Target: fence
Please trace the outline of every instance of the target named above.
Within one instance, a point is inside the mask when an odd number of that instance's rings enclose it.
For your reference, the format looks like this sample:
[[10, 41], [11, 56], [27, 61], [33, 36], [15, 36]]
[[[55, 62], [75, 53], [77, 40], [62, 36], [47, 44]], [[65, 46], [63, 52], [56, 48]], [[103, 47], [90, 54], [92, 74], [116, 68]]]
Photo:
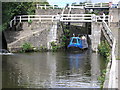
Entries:
[[[106, 88], [116, 88], [117, 87], [116, 82], [115, 78], [116, 80], [116, 69], [115, 71], [116, 63], [115, 52], [116, 44], [116, 40], [110, 29], [105, 21], [103, 21], [103, 25], [104, 29], [103, 29], [106, 33], [108, 36], [107, 40], [108, 38], [110, 42], [111, 41], [113, 43], [110, 44], [112, 48], [111, 56], [111, 60], [109, 61], [112, 63], [108, 66], [110, 69], [110, 70], [106, 72], [109, 72], [109, 78], [108, 87]], [[104, 85], [106, 83], [105, 81]]]
[[[82, 8], [80, 9], [87, 8], [109, 8], [109, 3], [84, 3], [86, 4], [81, 4], [73, 5], [69, 5], [68, 8]], [[55, 9], [59, 8], [58, 5], [52, 5], [54, 6], [48, 5], [44, 4], [46, 5], [42, 5], [36, 4], [36, 8], [39, 9], [37, 8], [44, 9]]]
[[108, 15], [104, 15], [103, 17], [103, 15], [97, 16], [94, 14], [61, 14], [59, 15], [19, 15], [14, 17], [10, 22], [10, 27], [13, 27], [11, 26], [16, 25], [16, 22], [28, 21], [29, 23], [30, 20], [35, 21], [41, 21], [39, 22], [44, 21], [49, 21], [53, 22], [54, 21], [69, 22], [95, 22], [93, 21], [97, 22], [104, 19], [105, 20], [109, 21], [109, 16]]
[[20, 22], [27, 21], [29, 22], [30, 20], [35, 21], [41, 21], [39, 22], [44, 21], [51, 21], [52, 22], [57, 19], [58, 15], [17, 15], [19, 16], [15, 16], [14, 19], [13, 18], [10, 22], [10, 27], [13, 27], [11, 26], [16, 25], [16, 22]]
[[36, 8], [39, 9], [39, 8], [42, 9], [58, 9], [59, 8], [58, 5], [46, 5], [48, 4], [42, 5], [36, 4]]

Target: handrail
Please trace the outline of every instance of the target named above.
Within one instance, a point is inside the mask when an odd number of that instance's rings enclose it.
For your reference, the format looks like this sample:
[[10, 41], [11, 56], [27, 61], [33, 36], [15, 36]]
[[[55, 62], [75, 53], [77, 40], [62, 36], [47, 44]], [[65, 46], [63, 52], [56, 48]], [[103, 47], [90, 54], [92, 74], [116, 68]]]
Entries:
[[116, 82], [115, 78], [116, 80], [116, 71], [115, 73], [116, 61], [115, 52], [116, 44], [116, 40], [113, 34], [112, 33], [112, 32], [109, 27], [105, 21], [103, 21], [103, 26], [106, 32], [109, 37], [109, 38], [112, 42], [112, 47], [111, 58], [111, 62], [110, 71], [108, 71], [109, 73], [109, 77], [108, 88], [116, 88], [117, 87]]
[[54, 9], [58, 8], [58, 5], [46, 5], [48, 4], [42, 5], [36, 4], [36, 6], [37, 10], [40, 6], [41, 9], [49, 9], [47, 8], [51, 9], [49, 8]]
[[10, 23], [10, 27], [11, 27], [16, 24], [16, 20], [17, 21], [21, 22], [27, 20], [25, 21], [33, 20], [37, 20], [42, 21], [43, 20], [52, 21], [52, 22], [57, 19], [58, 16], [56, 15], [18, 15], [14, 17], [15, 18], [11, 20]]
[[32, 20], [37, 20], [41, 22], [43, 20], [44, 20], [53, 21], [51, 22], [58, 20], [62, 22], [70, 22], [68, 21], [73, 22], [90, 22], [94, 21], [97, 22], [97, 20], [104, 20], [102, 19], [107, 20], [109, 20], [109, 16], [107, 15], [101, 16], [103, 15], [97, 16], [94, 14], [61, 14], [59, 15], [18, 15], [14, 17], [15, 18], [11, 20], [10, 23], [10, 27], [12, 27], [13, 23], [15, 26], [16, 22], [17, 21], [21, 22], [27, 20], [27, 21]]
[[[71, 5], [67, 7], [69, 8], [83, 8], [81, 9], [86, 8], [109, 8], [109, 3], [86, 3], [84, 4]], [[45, 8], [43, 9], [51, 8], [56, 9], [54, 8], [58, 5], [52, 5], [54, 6], [48, 5], [44, 4], [46, 5], [41, 5], [37, 4], [36, 6], [38, 10], [39, 6], [41, 9]], [[57, 6], [57, 8], [58, 8], [58, 7]]]

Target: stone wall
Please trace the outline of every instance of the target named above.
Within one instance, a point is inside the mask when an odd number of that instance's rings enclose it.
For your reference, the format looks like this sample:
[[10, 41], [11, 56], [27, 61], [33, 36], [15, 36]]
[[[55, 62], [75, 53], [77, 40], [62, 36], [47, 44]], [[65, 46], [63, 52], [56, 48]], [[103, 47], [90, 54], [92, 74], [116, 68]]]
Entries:
[[36, 9], [36, 13], [35, 11], [36, 15], [57, 15], [57, 14], [62, 12], [62, 9]]
[[44, 30], [39, 31], [27, 36], [20, 39], [10, 44], [8, 44], [8, 49], [9, 47], [10, 51], [13, 51], [17, 48], [21, 48], [21, 46], [25, 43], [29, 43], [35, 47], [41, 48], [39, 47], [42, 46], [47, 47], [47, 39], [48, 31], [50, 30], [46, 29], [42, 29]]
[[72, 9], [71, 12], [71, 14], [84, 14], [85, 13], [85, 9]]
[[117, 41], [116, 50], [116, 57], [119, 57], [120, 55], [118, 55], [119, 53], [118, 54], [120, 43], [118, 37], [119, 39], [119, 35], [120, 23], [120, 8], [111, 8], [109, 11], [109, 15], [113, 16], [113, 19], [110, 23], [110, 28]]
[[91, 40], [91, 46], [92, 50], [97, 52], [98, 50], [98, 45], [100, 44], [101, 32], [102, 27], [102, 23], [92, 22], [91, 27], [91, 35], [89, 35], [89, 36]]
[[112, 22], [119, 22], [120, 20], [120, 8], [111, 8], [109, 11], [109, 15], [112, 16]]

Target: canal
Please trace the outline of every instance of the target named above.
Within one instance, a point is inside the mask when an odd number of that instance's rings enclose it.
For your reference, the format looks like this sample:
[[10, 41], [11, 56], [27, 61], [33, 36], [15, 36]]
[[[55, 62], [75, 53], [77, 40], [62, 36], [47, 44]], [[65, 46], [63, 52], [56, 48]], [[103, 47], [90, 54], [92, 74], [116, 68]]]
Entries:
[[90, 50], [85, 50], [87, 51], [79, 52], [70, 52], [66, 51], [54, 52], [44, 52], [24, 53], [17, 53], [13, 55], [7, 56], [3, 56], [2, 59], [2, 87], [5, 88], [49, 88], [99, 88], [100, 86], [100, 82], [99, 84], [98, 77], [100, 76], [101, 72], [101, 70], [105, 68], [104, 62], [104, 58], [102, 58], [99, 54], [95, 53], [91, 53], [93, 52]]

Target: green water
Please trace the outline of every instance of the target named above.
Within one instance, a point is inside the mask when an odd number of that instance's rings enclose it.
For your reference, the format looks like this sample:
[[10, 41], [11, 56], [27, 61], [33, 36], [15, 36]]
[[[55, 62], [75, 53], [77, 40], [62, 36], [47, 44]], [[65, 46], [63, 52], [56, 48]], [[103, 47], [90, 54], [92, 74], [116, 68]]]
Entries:
[[101, 73], [101, 71], [104, 67], [104, 60], [98, 54], [90, 52], [92, 51], [90, 50], [86, 50], [88, 51], [78, 52], [55, 52], [27, 53], [17, 53], [13, 55], [9, 56], [3, 56], [2, 59], [2, 87], [5, 88], [48, 88], [99, 88], [100, 86], [100, 84], [97, 79], [100, 75]]

